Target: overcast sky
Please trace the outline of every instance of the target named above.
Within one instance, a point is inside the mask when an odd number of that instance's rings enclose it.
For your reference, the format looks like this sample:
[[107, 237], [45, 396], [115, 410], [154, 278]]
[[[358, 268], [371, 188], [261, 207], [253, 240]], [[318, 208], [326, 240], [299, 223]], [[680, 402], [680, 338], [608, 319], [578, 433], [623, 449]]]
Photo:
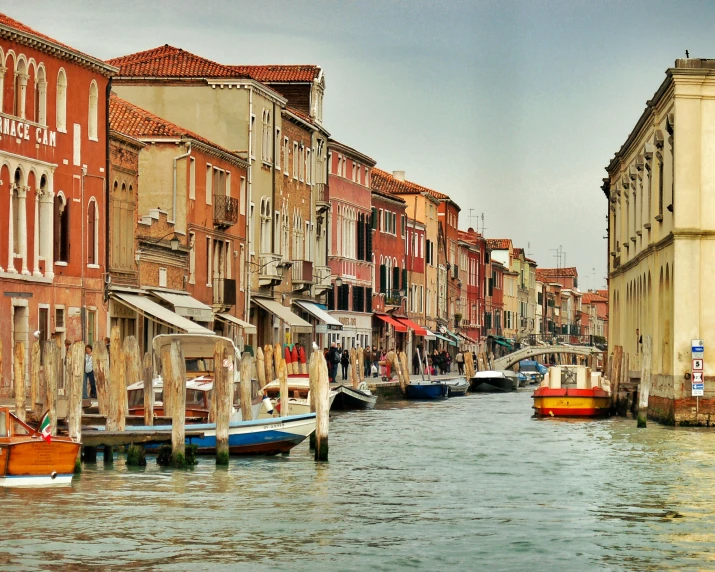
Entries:
[[327, 76], [323, 122], [334, 138], [372, 157], [384, 171], [404, 170], [408, 179], [449, 195], [461, 206], [460, 229], [480, 225], [483, 212], [486, 237], [509, 238], [529, 252], [543, 268], [556, 266], [555, 249], [562, 245], [566, 264], [578, 266], [581, 289], [606, 286], [606, 202], [600, 187], [607, 163], [623, 142], [664, 77], [665, 70], [688, 49], [692, 57], [715, 57], [715, 1], [507, 1], [366, 1], [338, 2], [287, 0], [140, 2], [136, 1], [12, 0], [0, 2], [1, 11], [79, 50], [107, 59], [168, 43], [224, 64], [319, 64]]

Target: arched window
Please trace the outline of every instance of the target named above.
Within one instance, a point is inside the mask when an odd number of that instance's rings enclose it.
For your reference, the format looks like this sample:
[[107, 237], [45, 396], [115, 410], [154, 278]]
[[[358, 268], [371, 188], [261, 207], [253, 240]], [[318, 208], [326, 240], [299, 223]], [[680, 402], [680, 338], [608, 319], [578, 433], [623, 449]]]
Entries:
[[46, 74], [44, 66], [40, 65], [37, 71], [37, 75], [35, 101], [36, 110], [35, 113], [35, 118], [36, 122], [42, 125], [47, 125], [47, 116], [46, 112], [47, 106], [47, 87]]
[[260, 241], [259, 250], [261, 254], [270, 253], [271, 249], [271, 203], [270, 199], [264, 198], [261, 201], [261, 211], [260, 209], [261, 220]]
[[66, 108], [67, 86], [67, 78], [64, 69], [61, 68], [58, 73], [56, 97], [56, 129], [59, 131], [66, 132]]
[[54, 259], [56, 262], [65, 263], [69, 262], [69, 239], [70, 205], [61, 191], [55, 198], [54, 213]]
[[16, 115], [24, 119], [26, 116], [25, 102], [26, 104], [26, 92], [28, 76], [27, 69], [27, 64], [23, 56], [19, 56], [17, 64], [17, 68], [15, 76], [15, 96], [16, 100], [15, 105], [15, 115]]
[[89, 96], [89, 106], [88, 129], [88, 135], [89, 139], [98, 140], [98, 89], [96, 81], [93, 80], [90, 85]]
[[99, 247], [99, 214], [96, 200], [92, 198], [88, 202], [87, 217], [87, 264], [98, 265], [99, 255], [98, 251]]
[[[38, 226], [37, 230], [38, 250], [39, 258], [47, 261], [50, 255], [48, 248], [48, 243], [46, 239], [50, 230], [51, 220], [48, 220], [50, 212], [46, 210], [45, 203], [43, 199], [49, 193], [47, 176], [44, 173], [41, 177], [39, 191], [40, 201], [38, 205]], [[49, 271], [50, 269], [46, 261], [46, 271]]]
[[20, 257], [20, 237], [22, 233], [21, 227], [22, 219], [20, 215], [20, 190], [23, 184], [23, 179], [21, 170], [19, 168], [15, 170], [14, 183], [11, 195], [12, 221], [12, 253], [14, 257]]

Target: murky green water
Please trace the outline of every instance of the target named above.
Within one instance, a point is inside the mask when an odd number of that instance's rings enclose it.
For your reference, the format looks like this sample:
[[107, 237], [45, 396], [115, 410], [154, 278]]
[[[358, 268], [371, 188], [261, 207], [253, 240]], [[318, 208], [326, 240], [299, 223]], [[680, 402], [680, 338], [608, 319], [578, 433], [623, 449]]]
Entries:
[[93, 567], [183, 570], [226, 569], [359, 570], [436, 569], [487, 570], [683, 570], [715, 568], [715, 431], [669, 429], [652, 424], [645, 430], [636, 430], [634, 420], [568, 421], [532, 419], [529, 392], [504, 395], [475, 395], [438, 403], [394, 404], [391, 408], [335, 415], [331, 423], [330, 463], [315, 465], [305, 443], [288, 457], [233, 459], [228, 469], [217, 470], [210, 458], [188, 472], [159, 469], [152, 459], [145, 470], [128, 470], [120, 456], [112, 469], [89, 465], [69, 489], [1, 490], [0, 568], [4, 570], [52, 569]]

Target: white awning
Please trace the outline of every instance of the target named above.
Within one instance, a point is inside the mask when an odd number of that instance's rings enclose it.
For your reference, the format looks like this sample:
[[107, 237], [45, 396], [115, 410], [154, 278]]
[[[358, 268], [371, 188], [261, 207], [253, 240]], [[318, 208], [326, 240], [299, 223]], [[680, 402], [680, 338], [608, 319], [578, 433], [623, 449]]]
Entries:
[[279, 318], [287, 324], [294, 333], [313, 333], [313, 326], [289, 310], [290, 309], [271, 299], [252, 297], [251, 301], [265, 310]]
[[186, 294], [175, 293], [156, 290], [152, 290], [151, 293], [172, 305], [177, 314], [203, 322], [209, 322], [213, 321], [213, 312], [211, 307]]
[[342, 330], [343, 328], [342, 323], [333, 317], [315, 303], [307, 301], [295, 300], [292, 302], [302, 308], [320, 321], [326, 324], [329, 330]]
[[220, 319], [238, 326], [243, 329], [244, 334], [249, 335], [257, 333], [257, 328], [253, 325], [229, 314], [225, 313], [217, 313], [216, 317]]
[[436, 339], [436, 335], [432, 332], [426, 328], [425, 327], [426, 334], [428, 335], [424, 336], [426, 340], [434, 340]]
[[195, 334], [209, 334], [214, 335], [214, 332], [160, 305], [146, 297], [133, 294], [129, 294], [118, 292], [114, 292], [111, 296], [128, 305], [148, 318], [162, 323], [185, 332]]

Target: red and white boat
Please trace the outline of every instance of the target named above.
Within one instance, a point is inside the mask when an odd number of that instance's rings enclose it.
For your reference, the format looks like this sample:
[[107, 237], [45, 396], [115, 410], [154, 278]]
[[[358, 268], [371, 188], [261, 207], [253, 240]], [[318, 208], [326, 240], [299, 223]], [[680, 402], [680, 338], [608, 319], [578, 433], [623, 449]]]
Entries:
[[592, 373], [584, 366], [567, 366], [565, 367], [551, 367], [540, 387], [536, 389], [533, 395], [535, 415], [543, 417], [599, 417], [608, 416], [610, 412], [611, 393], [600, 385], [600, 374]]

